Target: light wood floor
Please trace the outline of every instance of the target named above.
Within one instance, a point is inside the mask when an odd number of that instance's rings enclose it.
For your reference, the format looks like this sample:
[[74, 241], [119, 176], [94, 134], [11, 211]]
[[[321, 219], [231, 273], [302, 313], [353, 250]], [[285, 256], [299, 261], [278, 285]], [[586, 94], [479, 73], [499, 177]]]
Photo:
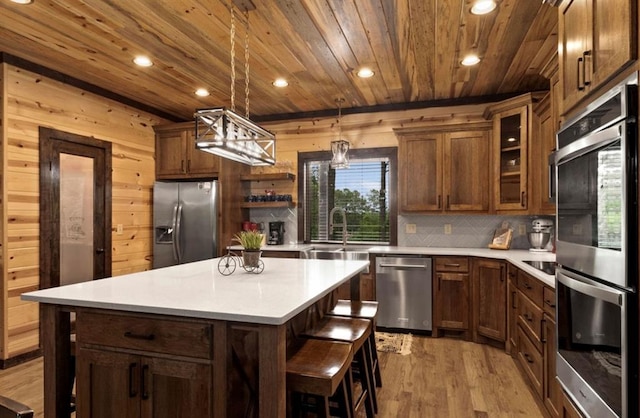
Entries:
[[404, 356], [397, 354], [379, 353], [382, 374], [383, 386], [378, 392], [379, 408], [378, 416], [382, 418], [401, 417], [409, 418], [442, 417], [478, 418], [483, 417], [536, 418], [544, 416], [519, 371], [514, 360], [503, 351], [486, 345], [445, 338], [437, 338], [414, 336], [410, 355]]
[[[396, 418], [458, 417], [462, 418], [517, 417], [535, 418], [544, 417], [515, 364], [514, 360], [501, 350], [483, 345], [446, 338], [435, 338], [414, 336], [411, 355], [380, 353], [383, 386], [378, 393], [380, 418]], [[6, 370], [0, 370], [0, 394], [21, 401], [34, 409], [37, 417], [42, 417], [42, 360], [38, 359]]]

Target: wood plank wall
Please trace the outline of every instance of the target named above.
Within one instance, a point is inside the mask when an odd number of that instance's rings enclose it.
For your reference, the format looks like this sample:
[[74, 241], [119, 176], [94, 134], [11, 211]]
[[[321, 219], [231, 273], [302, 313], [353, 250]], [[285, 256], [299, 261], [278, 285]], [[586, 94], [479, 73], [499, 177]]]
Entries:
[[[395, 147], [399, 144], [394, 129], [410, 129], [431, 128], [435, 126], [464, 125], [478, 122], [487, 123], [482, 114], [488, 104], [439, 107], [409, 110], [354, 114], [342, 116], [342, 138], [350, 141], [350, 149], [386, 147]], [[335, 117], [260, 123], [260, 125], [276, 134], [276, 165], [272, 167], [254, 167], [251, 173], [278, 172], [285, 171], [297, 173], [297, 152], [306, 152], [330, 150], [330, 143], [339, 136], [337, 112]], [[294, 183], [274, 182], [271, 186], [279, 194], [292, 194], [297, 203], [297, 184], [298, 178]], [[263, 194], [266, 185], [262, 183], [252, 186], [252, 193]]]
[[[7, 299], [8, 291], [7, 287], [5, 260], [6, 244], [7, 240], [5, 222], [5, 207], [6, 197], [5, 176], [3, 171], [0, 167], [0, 260], [0, 271], [3, 272], [3, 278], [0, 282], [0, 322], [0, 358], [5, 358], [6, 351], [4, 342], [7, 341], [8, 331], [8, 315], [4, 314], [7, 310]], [[0, 66], [0, 162], [1, 168], [6, 166], [4, 147], [5, 141], [7, 137], [7, 125], [3, 117], [7, 102], [7, 97], [5, 85], [6, 75], [6, 65]]]
[[[155, 150], [153, 125], [164, 123], [168, 121], [110, 100], [7, 64], [2, 64], [2, 105], [0, 114], [2, 123], [1, 171], [2, 175], [0, 213], [2, 217], [0, 224], [2, 274], [0, 306], [1, 310], [0, 359], [6, 359], [38, 349], [38, 307], [36, 303], [20, 301], [20, 293], [39, 288], [39, 244], [38, 228], [39, 198], [38, 149], [38, 126], [45, 126], [72, 133], [93, 137], [113, 143], [113, 184], [112, 195], [113, 225], [112, 272], [114, 276], [144, 270], [151, 268], [152, 242], [152, 189], [155, 178], [154, 161]], [[123, 224], [124, 234], [117, 235], [115, 229], [118, 224]]]

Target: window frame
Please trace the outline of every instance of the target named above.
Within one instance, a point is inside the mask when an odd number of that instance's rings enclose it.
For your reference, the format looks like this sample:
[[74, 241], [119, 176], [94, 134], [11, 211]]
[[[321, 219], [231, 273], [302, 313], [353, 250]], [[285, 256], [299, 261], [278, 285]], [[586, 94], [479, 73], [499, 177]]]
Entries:
[[[389, 201], [389, 245], [393, 246], [397, 245], [398, 189], [398, 168], [397, 147], [379, 147], [381, 148], [349, 149], [349, 158], [353, 160], [357, 159], [376, 158], [388, 158], [389, 162], [389, 188], [387, 196]], [[312, 152], [298, 152], [298, 171], [297, 175], [298, 183], [298, 242], [311, 243], [305, 236], [305, 218], [304, 203], [306, 199], [305, 192], [305, 164], [309, 161], [325, 160], [331, 161], [331, 151], [316, 151]]]

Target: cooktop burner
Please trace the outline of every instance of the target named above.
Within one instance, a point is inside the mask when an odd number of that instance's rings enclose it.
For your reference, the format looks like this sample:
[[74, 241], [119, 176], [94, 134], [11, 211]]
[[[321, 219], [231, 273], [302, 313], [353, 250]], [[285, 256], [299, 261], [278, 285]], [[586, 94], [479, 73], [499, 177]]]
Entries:
[[528, 264], [537, 269], [547, 274], [554, 275], [555, 275], [555, 270], [556, 264], [555, 262], [541, 261], [523, 260], [523, 262]]

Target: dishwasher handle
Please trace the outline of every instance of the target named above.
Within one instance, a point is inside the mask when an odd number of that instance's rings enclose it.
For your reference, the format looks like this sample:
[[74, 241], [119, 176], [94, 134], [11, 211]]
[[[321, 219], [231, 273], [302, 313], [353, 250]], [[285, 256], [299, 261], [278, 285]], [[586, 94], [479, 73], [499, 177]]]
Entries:
[[392, 268], [396, 269], [400, 268], [417, 269], [426, 269], [427, 267], [426, 265], [422, 264], [418, 265], [412, 264], [396, 264], [382, 263], [378, 266], [381, 268]]

